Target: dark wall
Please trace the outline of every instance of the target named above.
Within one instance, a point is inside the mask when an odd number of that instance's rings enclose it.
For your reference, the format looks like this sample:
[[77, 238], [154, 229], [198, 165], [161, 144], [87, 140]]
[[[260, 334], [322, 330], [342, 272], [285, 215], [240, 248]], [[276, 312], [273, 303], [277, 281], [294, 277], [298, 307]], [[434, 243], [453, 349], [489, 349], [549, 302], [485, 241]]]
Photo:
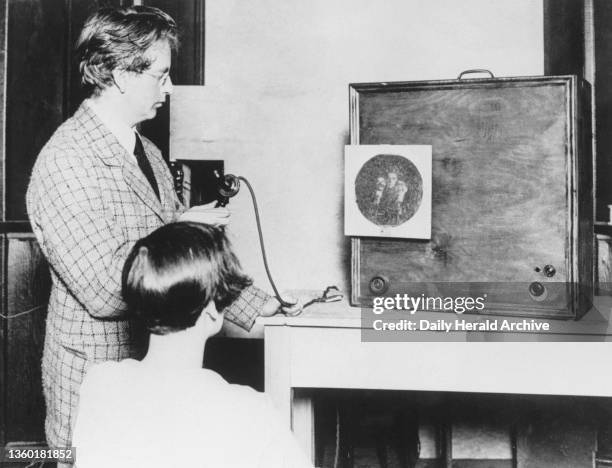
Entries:
[[[610, 85], [612, 78], [612, 3], [608, 0], [592, 0], [593, 25], [585, 24], [585, 0], [544, 0], [544, 31], [545, 75], [575, 74], [593, 82], [595, 117], [595, 162], [596, 184], [595, 190], [596, 210], [596, 221], [609, 222], [609, 212], [607, 205], [612, 204], [612, 89]], [[594, 57], [594, 80], [589, 76], [585, 76], [585, 47]], [[585, 28], [592, 28], [592, 44], [585, 44]]]
[[596, 107], [595, 120], [596, 124], [597, 180], [597, 188], [596, 192], [597, 206], [596, 220], [609, 222], [609, 213], [607, 205], [612, 204], [612, 74], [612, 3], [608, 0], [594, 0], [594, 37], [595, 59], [595, 99]]
[[584, 47], [584, 0], [544, 0], [543, 4], [544, 12], [544, 75], [564, 75], [573, 74], [584, 77], [584, 64], [585, 60]]
[[25, 209], [25, 191], [33, 162], [38, 152], [64, 117], [64, 67], [66, 51], [64, 45], [64, 32], [67, 24], [64, 5], [60, 2], [45, 2], [38, 0], [9, 1], [8, 17], [7, 54], [6, 139], [6, 220], [27, 220]]

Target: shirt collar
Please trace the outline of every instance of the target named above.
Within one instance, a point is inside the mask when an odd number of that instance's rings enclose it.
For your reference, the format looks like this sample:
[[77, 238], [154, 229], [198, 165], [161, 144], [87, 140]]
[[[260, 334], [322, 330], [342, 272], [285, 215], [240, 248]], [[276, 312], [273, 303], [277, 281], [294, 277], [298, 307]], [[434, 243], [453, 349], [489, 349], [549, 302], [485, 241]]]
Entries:
[[88, 99], [87, 104], [100, 120], [116, 138], [122, 147], [125, 148], [129, 155], [133, 155], [136, 140], [135, 137], [136, 133], [135, 129], [130, 127], [114, 117], [107, 112], [105, 112], [90, 99]]

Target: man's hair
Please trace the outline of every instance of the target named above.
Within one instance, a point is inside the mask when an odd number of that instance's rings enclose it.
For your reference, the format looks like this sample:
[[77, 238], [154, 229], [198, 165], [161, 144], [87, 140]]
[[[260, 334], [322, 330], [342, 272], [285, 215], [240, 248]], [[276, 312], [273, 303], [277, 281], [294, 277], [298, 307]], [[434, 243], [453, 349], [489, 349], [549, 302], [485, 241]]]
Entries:
[[91, 93], [96, 94], [113, 84], [112, 70], [119, 69], [139, 73], [148, 69], [152, 62], [144, 55], [152, 45], [161, 40], [166, 40], [173, 51], [178, 48], [178, 35], [176, 23], [170, 16], [157, 8], [146, 6], [134, 6], [123, 8], [102, 8], [88, 18], [76, 43], [76, 54], [82, 83]]
[[214, 301], [218, 310], [224, 309], [236, 299], [244, 288], [252, 284], [251, 279], [242, 273], [239, 262], [231, 247], [223, 229], [195, 223], [179, 222], [163, 226], [137, 242], [132, 249], [124, 265], [122, 277], [122, 292], [129, 309], [142, 319], [149, 332], [162, 335], [192, 327], [210, 301]]

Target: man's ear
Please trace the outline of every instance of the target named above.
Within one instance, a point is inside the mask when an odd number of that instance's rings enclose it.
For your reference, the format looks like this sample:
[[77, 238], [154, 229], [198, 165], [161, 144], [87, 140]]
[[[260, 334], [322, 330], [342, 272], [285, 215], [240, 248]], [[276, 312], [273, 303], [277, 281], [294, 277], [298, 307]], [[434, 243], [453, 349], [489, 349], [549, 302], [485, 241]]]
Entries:
[[207, 315], [213, 322], [215, 322], [219, 320], [223, 321], [223, 312], [219, 312], [216, 307], [214, 301], [211, 300], [208, 305], [204, 308], [203, 313]]
[[204, 326], [208, 337], [212, 336], [216, 334], [220, 331], [223, 326], [224, 321], [224, 317], [223, 312], [218, 312], [215, 306], [214, 301], [210, 301], [210, 303], [203, 309], [201, 317]]
[[113, 69], [112, 74], [113, 80], [116, 87], [122, 94], [125, 92], [128, 75], [128, 72], [122, 69]]

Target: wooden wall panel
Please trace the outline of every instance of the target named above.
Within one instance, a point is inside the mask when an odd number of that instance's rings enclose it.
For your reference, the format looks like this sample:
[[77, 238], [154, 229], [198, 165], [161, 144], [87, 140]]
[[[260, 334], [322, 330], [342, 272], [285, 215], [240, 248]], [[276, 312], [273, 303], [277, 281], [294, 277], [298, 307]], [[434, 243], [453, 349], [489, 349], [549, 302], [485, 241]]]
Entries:
[[584, 65], [585, 61], [584, 42], [584, 0], [544, 0], [544, 75], [558, 75], [575, 74], [584, 78]]
[[6, 278], [6, 315], [11, 316], [27, 311], [31, 312], [9, 320], [6, 324], [6, 373], [9, 377], [5, 383], [6, 393], [6, 441], [44, 441], [44, 403], [42, 394], [41, 373], [40, 369], [44, 336], [46, 312], [50, 288], [50, 279], [47, 266], [34, 238], [31, 234], [8, 234], [7, 238], [6, 265], [10, 274]]
[[[5, 401], [6, 389], [5, 366], [7, 347], [6, 338], [7, 328], [7, 324], [5, 320], [0, 317], [0, 446], [3, 446], [5, 442], [5, 426], [1, 421], [6, 421], [6, 408]], [[5, 108], [3, 105], [0, 109], [0, 194], [4, 194], [5, 164], [4, 150], [5, 138]], [[5, 298], [4, 290], [5, 278], [4, 270], [1, 265], [4, 265], [4, 252], [5, 236], [0, 235], [0, 283], [0, 313], [6, 310], [4, 306]], [[4, 46], [0, 48], [0, 102], [4, 102], [5, 96], [4, 96], [6, 72], [6, 50]], [[6, 22], [7, 0], [0, 0], [0, 40], [6, 45]], [[5, 205], [3, 199], [0, 203], [0, 220], [4, 220], [5, 214]]]
[[[4, 152], [5, 144], [5, 136], [6, 110], [5, 106], [0, 106], [0, 194], [4, 194], [5, 186], [5, 156]], [[0, 49], [0, 102], [5, 102], [6, 61], [6, 48], [2, 46]], [[7, 9], [8, 7], [7, 0], [0, 0], [0, 39], [1, 43], [6, 44], [7, 24]], [[5, 204], [3, 199], [0, 205], [0, 221], [5, 220]]]
[[597, 142], [597, 158], [596, 162], [597, 182], [596, 192], [597, 206], [596, 220], [609, 222], [609, 212], [607, 205], [612, 203], [612, 88], [609, 84], [612, 80], [612, 3], [608, 0], [594, 0], [594, 37], [595, 59], [595, 100], [596, 104], [595, 115]]
[[8, 29], [6, 123], [6, 220], [26, 220], [25, 194], [30, 172], [37, 154], [64, 118], [64, 66], [66, 58], [64, 44], [67, 21], [65, 15], [65, 4], [61, 1], [20, 0], [8, 2]]
[[[6, 404], [6, 391], [9, 378], [6, 371], [6, 365], [8, 350], [9, 350], [7, 341], [8, 325], [8, 321], [0, 317], [0, 447], [4, 446], [6, 442], [6, 433], [7, 427], [5, 422], [7, 409]], [[0, 283], [2, 286], [0, 290], [0, 310], [4, 316], [6, 309], [5, 278], [5, 272], [4, 268], [0, 268]], [[5, 264], [6, 239], [6, 235], [0, 234], [0, 266]]]

